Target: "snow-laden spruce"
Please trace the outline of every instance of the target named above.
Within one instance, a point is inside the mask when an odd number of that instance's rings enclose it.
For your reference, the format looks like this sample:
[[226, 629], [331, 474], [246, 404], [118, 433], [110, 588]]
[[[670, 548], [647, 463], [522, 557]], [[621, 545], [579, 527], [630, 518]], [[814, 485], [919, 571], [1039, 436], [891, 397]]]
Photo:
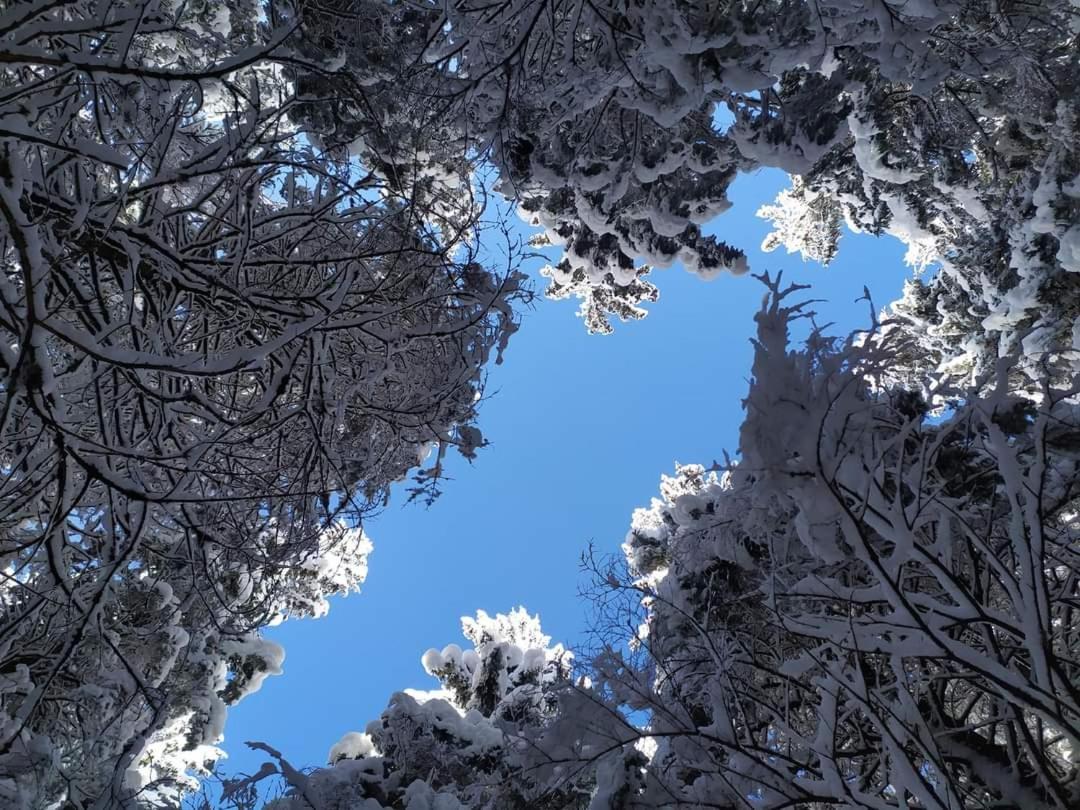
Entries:
[[321, 149], [297, 122], [295, 25], [261, 4], [79, 2], [6, 4], [0, 19], [0, 578], [0, 806], [111, 808], [137, 801], [174, 807], [180, 789], [217, 757], [226, 708], [280, 669], [282, 651], [258, 637], [258, 628], [286, 616], [324, 613], [326, 595], [349, 592], [363, 580], [368, 546], [357, 521], [383, 500], [390, 484], [417, 469], [434, 444], [433, 463], [418, 473], [420, 494], [434, 494], [446, 448], [456, 446], [469, 457], [484, 440], [473, 423], [485, 363], [506, 345], [521, 277], [489, 273], [468, 254], [479, 202], [449, 174], [404, 186], [383, 167]]
[[1048, 352], [1058, 361], [1071, 361], [1080, 253], [1080, 25], [1074, 0], [1007, 5], [983, 0], [899, 2], [856, 0], [737, 2], [648, 0], [638, 3], [520, 0], [392, 5], [400, 26], [392, 34], [380, 27], [374, 36], [368, 20], [388, 14], [370, 0], [351, 0], [322, 25], [316, 48], [341, 56], [341, 73], [369, 74], [373, 41], [405, 47], [415, 59], [408, 80], [367, 87], [338, 111], [347, 116], [362, 110], [367, 96], [407, 87], [428, 102], [427, 115], [488, 152], [499, 170], [498, 190], [519, 201], [524, 218], [543, 229], [538, 241], [560, 247], [563, 254], [546, 272], [553, 297], [578, 296], [590, 331], [610, 332], [610, 317], [639, 318], [658, 292], [645, 278], [651, 267], [679, 262], [705, 278], [746, 268], [741, 244], [727, 245], [701, 229], [729, 206], [726, 192], [738, 173], [762, 166], [781, 168], [799, 180], [768, 214], [779, 228], [771, 242], [825, 261], [836, 251], [841, 219], [857, 231], [892, 234], [908, 243], [913, 264], [940, 264], [942, 271], [906, 299], [924, 323], [920, 367], [952, 364], [980, 377], [995, 357], [1020, 345], [1034, 364]]
[[267, 810], [498, 810], [563, 810], [589, 807], [591, 771], [558, 780], [559, 785], [543, 784], [524, 767], [529, 760], [529, 730], [539, 728], [555, 710], [557, 694], [570, 682], [571, 655], [542, 632], [538, 618], [519, 608], [492, 617], [482, 611], [462, 619], [463, 634], [471, 646], [464, 648], [455, 644], [423, 654], [423, 668], [440, 682], [442, 688], [432, 691], [407, 690], [394, 694], [379, 720], [369, 723], [365, 733], [350, 732], [330, 748], [328, 766], [303, 773], [276, 750], [260, 742], [252, 746], [273, 756], [254, 776], [225, 782], [225, 794], [243, 808], [260, 804], [258, 787], [265, 780], [287, 794], [266, 804]]
[[[598, 586], [612, 629], [641, 626], [628, 641], [637, 653], [613, 649], [593, 662], [595, 687], [610, 699], [609, 710], [588, 712], [582, 699], [548, 725], [551, 739], [631, 744], [646, 737], [655, 747], [642, 780], [624, 790], [624, 807], [1060, 808], [1080, 806], [1080, 648], [1076, 612], [1080, 589], [1077, 385], [1044, 387], [1036, 399], [1012, 395], [1007, 386], [1013, 357], [1002, 357], [981, 396], [941, 387], [954, 404], [948, 414], [933, 418], [919, 393], [881, 386], [897, 351], [896, 337], [839, 345], [815, 333], [803, 351], [788, 350], [788, 324], [804, 310], [775, 283], [761, 313], [738, 462], [721, 475], [692, 464], [663, 479], [660, 498], [636, 512], [625, 544], [626, 568], [599, 569]], [[565, 761], [572, 748], [551, 748], [552, 758]], [[648, 717], [641, 732], [624, 717]]]

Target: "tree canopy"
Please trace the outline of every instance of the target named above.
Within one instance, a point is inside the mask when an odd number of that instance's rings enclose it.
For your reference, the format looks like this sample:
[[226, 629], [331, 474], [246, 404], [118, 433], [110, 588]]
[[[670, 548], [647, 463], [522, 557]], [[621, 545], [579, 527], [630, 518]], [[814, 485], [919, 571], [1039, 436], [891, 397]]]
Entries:
[[384, 499], [390, 483], [417, 470], [434, 448], [434, 464], [416, 473], [418, 491], [435, 494], [442, 455], [453, 445], [469, 457], [484, 441], [474, 423], [485, 363], [502, 349], [516, 322], [512, 304], [526, 294], [514, 267], [492, 272], [475, 261], [479, 203], [459, 193], [452, 206], [392, 183], [381, 167], [323, 149], [290, 118], [304, 101], [290, 75], [302, 60], [286, 42], [297, 26], [248, 6], [88, 3], [11, 5], [2, 13], [4, 68], [0, 84], [0, 200], [2, 412], [0, 416], [0, 542], [3, 639], [0, 654], [0, 795], [13, 806], [110, 807], [133, 794], [150, 801], [214, 759], [226, 709], [278, 667], [281, 652], [256, 635], [268, 622], [325, 611], [325, 595], [353, 590], [363, 578], [367, 545], [355, 525]]
[[[306, 776], [267, 743], [268, 767], [287, 787], [278, 807], [438, 808], [815, 807], [1070, 808], [1080, 805], [1076, 523], [1077, 361], [1080, 343], [1080, 9], [1073, 0], [1032, 3], [931, 0], [596, 1], [178, 0], [30, 2], [0, 8], [0, 802], [18, 808], [176, 807], [215, 764], [227, 709], [281, 669], [282, 650], [259, 631], [286, 618], [325, 614], [328, 597], [357, 589], [368, 572], [364, 518], [385, 503], [392, 483], [411, 477], [413, 496], [433, 500], [450, 447], [471, 459], [484, 443], [477, 416], [487, 364], [500, 361], [530, 293], [513, 240], [501, 265], [483, 243], [494, 234], [488, 196], [508, 198], [557, 257], [543, 271], [551, 298], [579, 297], [586, 328], [605, 334], [658, 298], [649, 270], [677, 263], [704, 279], [749, 270], [744, 248], [705, 231], [726, 210], [735, 178], [764, 166], [785, 170], [792, 186], [758, 213], [775, 227], [765, 243], [826, 264], [841, 250], [843, 228], [901, 238], [919, 275], [866, 332], [840, 342], [815, 329], [804, 349], [788, 349], [798, 292], [768, 277], [739, 457], [723, 468], [680, 467], [651, 507], [635, 514], [623, 566], [596, 562], [601, 619], [642, 628], [579, 662], [579, 673], [524, 610], [465, 622], [472, 651], [451, 647], [424, 657], [444, 694], [395, 696], [380, 722], [333, 748], [328, 766]], [[255, 780], [231, 780], [231, 801], [257, 801]]]

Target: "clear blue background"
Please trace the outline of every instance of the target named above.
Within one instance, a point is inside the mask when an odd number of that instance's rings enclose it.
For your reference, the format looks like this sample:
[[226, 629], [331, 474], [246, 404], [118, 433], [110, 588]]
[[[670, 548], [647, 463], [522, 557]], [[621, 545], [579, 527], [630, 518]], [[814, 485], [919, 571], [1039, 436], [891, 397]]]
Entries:
[[[436, 688], [419, 663], [425, 649], [461, 642], [459, 617], [483, 609], [493, 614], [521, 604], [540, 614], [545, 632], [572, 647], [584, 638], [589, 606], [580, 599], [580, 554], [592, 541], [600, 552], [618, 552], [633, 511], [656, 495], [660, 474], [672, 472], [675, 462], [707, 464], [735, 450], [751, 360], [750, 335], [765, 288], [753, 277], [724, 275], [708, 283], [675, 268], [652, 273], [662, 297], [644, 321], [617, 325], [614, 336], [588, 336], [575, 313], [577, 302], [538, 300], [511, 341], [504, 365], [492, 368], [480, 425], [490, 443], [471, 465], [455, 457], [442, 497], [431, 507], [405, 504], [404, 494], [364, 527], [376, 546], [361, 594], [334, 600], [329, 617], [281, 625], [267, 634], [286, 648], [285, 675], [267, 680], [261, 691], [228, 712], [223, 773], [253, 772], [265, 758], [244, 748], [244, 740], [262, 740], [276, 747], [296, 766], [323, 765], [329, 748], [347, 731], [360, 730], [379, 715], [392, 693], [404, 688]], [[747, 252], [752, 273], [784, 271], [787, 280], [811, 284], [819, 322], [835, 322], [834, 335], [869, 325], [867, 303], [855, 303], [867, 285], [878, 308], [897, 298], [910, 271], [903, 264], [904, 247], [894, 239], [844, 234], [837, 260], [827, 270], [779, 250], [765, 255], [758, 248], [770, 226], [753, 214], [788, 184], [782, 172], [764, 171], [738, 179], [732, 190], [733, 207], [707, 229]], [[545, 285], [532, 266], [539, 292]]]

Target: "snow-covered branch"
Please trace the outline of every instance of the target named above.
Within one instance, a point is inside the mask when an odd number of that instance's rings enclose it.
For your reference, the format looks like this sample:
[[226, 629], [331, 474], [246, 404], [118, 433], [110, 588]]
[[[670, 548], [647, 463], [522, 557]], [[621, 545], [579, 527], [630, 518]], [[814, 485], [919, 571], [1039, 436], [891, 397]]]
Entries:
[[[477, 263], [475, 239], [483, 201], [459, 192], [454, 207], [391, 180], [369, 161], [321, 148], [302, 126], [295, 80], [294, 22], [267, 18], [257, 5], [86, 2], [13, 6], [0, 13], [0, 257], [0, 805], [112, 808], [135, 800], [169, 806], [217, 754], [227, 705], [256, 690], [265, 676], [280, 671], [282, 650], [257, 634], [270, 621], [325, 612], [327, 596], [355, 589], [363, 579], [369, 545], [357, 527], [363, 515], [382, 504], [390, 484], [420, 467], [431, 446], [472, 454], [484, 441], [474, 422], [484, 369], [516, 327], [513, 304], [527, 294], [514, 268], [495, 274]], [[418, 471], [420, 490], [435, 493], [438, 468]]]

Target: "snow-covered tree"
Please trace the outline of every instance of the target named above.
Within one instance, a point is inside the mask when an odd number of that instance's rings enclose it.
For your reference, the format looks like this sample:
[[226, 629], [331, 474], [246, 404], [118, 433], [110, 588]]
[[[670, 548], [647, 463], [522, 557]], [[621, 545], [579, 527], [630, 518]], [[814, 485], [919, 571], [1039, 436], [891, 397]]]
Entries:
[[770, 221], [774, 229], [766, 238], [760, 247], [763, 251], [770, 252], [783, 245], [789, 253], [799, 253], [804, 260], [815, 261], [827, 266], [835, 256], [841, 234], [841, 218], [840, 207], [834, 199], [826, 193], [810, 191], [798, 175], [792, 177], [791, 189], [780, 192], [774, 205], [761, 207], [756, 215]]
[[[380, 15], [400, 23], [383, 41], [404, 45], [413, 66], [396, 102], [426, 109], [455, 134], [448, 141], [487, 151], [500, 173], [498, 190], [520, 201], [522, 212], [563, 255], [547, 272], [554, 297], [578, 296], [590, 330], [609, 331], [608, 317], [641, 318], [640, 303], [657, 297], [645, 274], [677, 260], [706, 277], [746, 268], [741, 252], [701, 230], [728, 205], [726, 191], [738, 172], [770, 165], [800, 179], [773, 210], [778, 230], [770, 242], [826, 259], [834, 253], [840, 216], [855, 230], [893, 234], [909, 244], [913, 263], [943, 268], [926, 286], [933, 308], [967, 315], [975, 330], [960, 344], [930, 333], [921, 349], [924, 368], [950, 363], [980, 377], [995, 357], [1019, 344], [1036, 366], [1047, 348], [1058, 357], [1072, 350], [1080, 209], [1077, 88], [1080, 84], [1080, 24], [1073, 0], [1047, 0], [1036, 7], [978, 0], [907, 2], [856, 0], [738, 2], [650, 0], [638, 3], [514, 0], [390, 5]], [[327, 51], [336, 54], [344, 42], [368, 43], [362, 27], [371, 0], [339, 0], [325, 28], [349, 19]], [[342, 69], [367, 70], [367, 57], [350, 53]]]
[[[839, 344], [815, 333], [801, 352], [788, 349], [788, 324], [803, 313], [776, 281], [758, 318], [758, 339], [738, 461], [721, 474], [687, 465], [661, 484], [661, 497], [636, 513], [625, 546], [626, 568], [599, 569], [598, 585], [615, 626], [640, 627], [627, 639], [636, 653], [613, 647], [593, 662], [595, 689], [566, 706], [534, 744], [539, 757], [586, 767], [600, 744], [651, 746], [643, 775], [607, 807], [1071, 808], [1080, 804], [1080, 641], [1075, 630], [1080, 578], [1077, 538], [1078, 388], [1045, 384], [1037, 398], [1019, 397], [1007, 388], [1014, 357], [1002, 357], [980, 396], [942, 382], [938, 393], [953, 400], [950, 412], [933, 417], [920, 393], [882, 386], [902, 334]], [[617, 711], [586, 708], [598, 693]], [[639, 732], [626, 710], [649, 719]]]
[[259, 802], [258, 784], [267, 778], [284, 784], [286, 795], [267, 804], [267, 810], [392, 810], [481, 810], [565, 810], [589, 807], [590, 785], [584, 780], [561, 778], [557, 787], [542, 784], [523, 767], [530, 744], [526, 731], [542, 726], [555, 709], [558, 694], [570, 681], [571, 655], [542, 632], [538, 618], [520, 608], [490, 617], [485, 611], [462, 619], [463, 633], [472, 646], [464, 650], [455, 644], [423, 654], [423, 668], [442, 685], [434, 691], [407, 690], [394, 694], [380, 719], [369, 724], [365, 733], [349, 732], [329, 750], [328, 765], [305, 773], [292, 766], [279, 752], [259, 742], [253, 746], [273, 756], [256, 775], [225, 783], [225, 799], [243, 808]]
[[[597, 664], [597, 689], [558, 689], [562, 708], [527, 746], [546, 755], [529, 782], [501, 781], [499, 789], [536, 797], [584, 760], [594, 806], [672, 790], [810, 803], [843, 787], [869, 803], [1072, 803], [1075, 731], [1070, 386], [1078, 349], [1080, 225], [1080, 27], [1075, 0], [1006, 5], [978, 0], [660, 2], [299, 0], [291, 2], [8, 3], [0, 13], [0, 799], [19, 807], [173, 802], [167, 794], [213, 757], [224, 709], [280, 667], [281, 652], [257, 635], [269, 621], [325, 610], [325, 596], [354, 588], [366, 565], [359, 520], [434, 449], [434, 461], [416, 474], [418, 495], [434, 495], [447, 447], [471, 457], [484, 438], [474, 424], [484, 365], [507, 344], [522, 278], [485, 270], [474, 251], [483, 197], [472, 174], [484, 157], [498, 170], [496, 184], [564, 255], [546, 270], [552, 296], [581, 296], [588, 328], [604, 332], [657, 296], [648, 269], [679, 261], [703, 277], [746, 269], [742, 251], [702, 231], [728, 205], [727, 190], [740, 171], [778, 166], [799, 179], [766, 214], [778, 227], [770, 242], [824, 260], [835, 252], [839, 224], [905, 239], [914, 265], [941, 265], [933, 279], [911, 283], [882, 336], [840, 352], [817, 340], [805, 354], [787, 355], [780, 298], [762, 318], [762, 344], [741, 462], [726, 485], [701, 479], [700, 490], [725, 499], [742, 528], [691, 599], [633, 555], [633, 589], [649, 591], [648, 650], [656, 662], [692, 656], [656, 680], [610, 656]], [[604, 701], [639, 693], [647, 710], [705, 683], [709, 695], [662, 725], [647, 769], [636, 726]], [[695, 666], [716, 641], [736, 674], [719, 681]], [[511, 801], [485, 791], [491, 773], [445, 794], [460, 802]], [[477, 692], [460, 706], [489, 723], [501, 702]], [[674, 560], [686, 534], [671, 530], [647, 553]], [[778, 656], [779, 677], [738, 652], [742, 643]], [[563, 719], [597, 718], [596, 737], [561, 735]], [[697, 649], [674, 629], [676, 613], [703, 625]], [[692, 606], [729, 580], [721, 616]], [[752, 635], [714, 637], [728, 613]], [[786, 711], [757, 716], [733, 695]], [[952, 401], [955, 410], [942, 422], [925, 410]], [[386, 736], [382, 763], [403, 770]], [[720, 791], [729, 771], [754, 777]]]
[[364, 514], [382, 503], [390, 484], [416, 470], [434, 447], [433, 462], [416, 474], [419, 494], [434, 494], [447, 447], [471, 456], [484, 440], [474, 424], [484, 365], [501, 351], [515, 324], [511, 304], [522, 295], [518, 273], [492, 274], [476, 261], [473, 238], [479, 210], [470, 201], [453, 207], [396, 183], [368, 159], [321, 148], [295, 111], [319, 100], [296, 89], [295, 70], [330, 70], [296, 52], [296, 23], [273, 4], [147, 3], [7, 4], [0, 15], [0, 628], [0, 805], [16, 807], [115, 807], [135, 800], [171, 804], [167, 793], [215, 757], [226, 705], [249, 693], [280, 664], [281, 650], [258, 637], [258, 628], [284, 617], [322, 612], [327, 594], [348, 592], [363, 578], [367, 543], [356, 527]]

